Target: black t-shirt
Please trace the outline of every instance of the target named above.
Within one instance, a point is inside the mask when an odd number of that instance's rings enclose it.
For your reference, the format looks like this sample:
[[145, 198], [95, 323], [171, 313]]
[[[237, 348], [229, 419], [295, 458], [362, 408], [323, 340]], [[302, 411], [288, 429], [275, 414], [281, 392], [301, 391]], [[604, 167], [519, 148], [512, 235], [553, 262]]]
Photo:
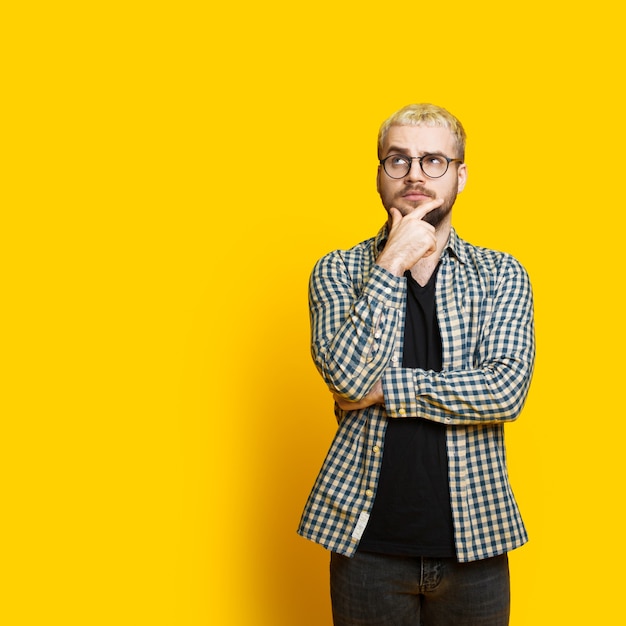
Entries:
[[[455, 557], [452, 518], [449, 493], [446, 426], [417, 417], [390, 419], [386, 432], [382, 466], [376, 497], [370, 519], [360, 542], [359, 549], [365, 551], [412, 556]], [[407, 271], [407, 299], [403, 367], [437, 371], [442, 370], [442, 354], [441, 337], [436, 314], [435, 300], [436, 270], [426, 285], [421, 287]]]

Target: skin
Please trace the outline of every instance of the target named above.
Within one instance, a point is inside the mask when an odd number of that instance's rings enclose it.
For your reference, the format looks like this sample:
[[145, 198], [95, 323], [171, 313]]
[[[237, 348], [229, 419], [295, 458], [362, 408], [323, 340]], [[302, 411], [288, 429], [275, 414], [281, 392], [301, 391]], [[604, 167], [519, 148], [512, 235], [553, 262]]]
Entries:
[[[375, 262], [396, 276], [403, 276], [408, 269], [418, 283], [425, 285], [436, 267], [449, 237], [451, 226], [451, 213], [457, 194], [464, 189], [467, 178], [466, 164], [451, 164], [443, 177], [434, 180], [424, 175], [417, 161], [413, 161], [409, 174], [403, 179], [391, 179], [379, 165], [377, 176], [377, 189], [388, 216], [389, 233], [386, 245]], [[400, 153], [412, 157], [418, 157], [428, 153], [439, 153], [452, 158], [460, 157], [453, 134], [448, 129], [441, 127], [411, 126], [391, 126], [382, 148], [381, 158]], [[353, 410], [365, 408], [374, 404], [385, 404], [381, 381], [378, 381], [367, 395], [359, 401], [351, 402], [334, 393], [333, 398], [343, 410]]]

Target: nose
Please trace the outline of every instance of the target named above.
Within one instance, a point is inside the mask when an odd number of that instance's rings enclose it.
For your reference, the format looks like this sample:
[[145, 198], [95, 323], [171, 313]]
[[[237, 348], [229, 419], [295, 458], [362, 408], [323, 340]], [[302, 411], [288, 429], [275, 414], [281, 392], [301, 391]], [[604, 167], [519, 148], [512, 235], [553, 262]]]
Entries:
[[405, 177], [405, 181], [410, 183], [419, 182], [424, 182], [426, 178], [423, 172], [418, 159], [413, 158], [411, 162], [411, 166], [409, 172]]

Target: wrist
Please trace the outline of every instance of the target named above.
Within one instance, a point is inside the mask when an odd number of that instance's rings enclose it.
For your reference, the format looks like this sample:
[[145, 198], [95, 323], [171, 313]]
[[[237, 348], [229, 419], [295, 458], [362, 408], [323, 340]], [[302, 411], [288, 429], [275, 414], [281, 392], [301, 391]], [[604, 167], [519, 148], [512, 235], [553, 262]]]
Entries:
[[399, 259], [389, 258], [385, 256], [384, 252], [375, 260], [376, 264], [389, 272], [394, 275], [401, 278], [406, 270], [403, 263]]

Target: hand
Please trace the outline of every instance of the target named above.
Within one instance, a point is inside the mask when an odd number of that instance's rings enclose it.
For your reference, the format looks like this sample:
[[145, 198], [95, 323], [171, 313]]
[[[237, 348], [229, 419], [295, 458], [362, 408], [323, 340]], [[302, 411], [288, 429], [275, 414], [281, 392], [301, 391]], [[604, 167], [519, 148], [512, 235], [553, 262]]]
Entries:
[[346, 411], [362, 409], [375, 404], [384, 404], [384, 399], [381, 380], [379, 380], [374, 385], [368, 394], [358, 401], [349, 401], [335, 393], [333, 393], [333, 397], [341, 409]]
[[443, 199], [434, 199], [418, 207], [410, 213], [403, 216], [397, 208], [391, 206], [389, 213], [391, 220], [387, 242], [383, 250], [375, 262], [397, 276], [402, 276], [406, 270], [412, 268], [419, 260], [436, 252], [437, 244], [435, 228], [423, 219], [425, 215], [443, 204]]

